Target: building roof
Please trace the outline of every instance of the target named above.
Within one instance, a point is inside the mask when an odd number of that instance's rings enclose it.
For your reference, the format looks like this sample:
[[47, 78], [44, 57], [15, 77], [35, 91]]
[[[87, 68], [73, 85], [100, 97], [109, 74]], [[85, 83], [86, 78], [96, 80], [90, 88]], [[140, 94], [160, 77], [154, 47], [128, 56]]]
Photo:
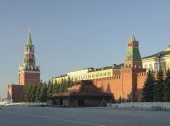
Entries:
[[170, 50], [166, 51], [162, 51], [152, 55], [141, 58], [144, 59], [155, 57], [161, 57], [167, 55], [169, 55], [170, 54]]
[[170, 51], [170, 45], [164, 50], [166, 51]]
[[170, 53], [170, 45], [168, 45], [168, 47], [163, 51], [156, 53], [152, 55], [151, 55], [141, 58], [144, 59], [156, 57], [163, 57], [161, 56], [169, 55]]
[[53, 95], [53, 98], [59, 98], [63, 97], [63, 98], [67, 96], [77, 96], [81, 97], [83, 96], [86, 100], [87, 96], [92, 96], [90, 97], [97, 96], [113, 96], [113, 94], [109, 92], [104, 92], [103, 93], [102, 88], [100, 88], [94, 85], [93, 82], [94, 81], [88, 80], [83, 80], [79, 81], [76, 81], [72, 84], [74, 85], [70, 87], [67, 89], [68, 90], [62, 93], [57, 93]]
[[[87, 74], [89, 72], [93, 72], [98, 71], [110, 69], [121, 69], [121, 67], [125, 64], [118, 64], [120, 65], [114, 64], [110, 66], [100, 67], [102, 68], [97, 68], [89, 67], [91, 68], [81, 69], [83, 70], [87, 70]], [[67, 77], [70, 72], [68, 72], [68, 73], [54, 77], [51, 78], [53, 79], [54, 78]], [[77, 72], [82, 70], [77, 70], [79, 71], [74, 71], [72, 72]]]

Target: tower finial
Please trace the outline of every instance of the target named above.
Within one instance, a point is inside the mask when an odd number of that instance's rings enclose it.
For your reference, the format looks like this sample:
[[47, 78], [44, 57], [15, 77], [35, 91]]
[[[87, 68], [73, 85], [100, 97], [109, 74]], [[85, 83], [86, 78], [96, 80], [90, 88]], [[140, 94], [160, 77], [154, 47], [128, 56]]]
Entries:
[[130, 33], [133, 35], [134, 35], [134, 32]]
[[28, 26], [28, 32], [31, 33], [31, 26]]
[[132, 34], [129, 40], [130, 41], [136, 41], [134, 34], [134, 32], [130, 33]]

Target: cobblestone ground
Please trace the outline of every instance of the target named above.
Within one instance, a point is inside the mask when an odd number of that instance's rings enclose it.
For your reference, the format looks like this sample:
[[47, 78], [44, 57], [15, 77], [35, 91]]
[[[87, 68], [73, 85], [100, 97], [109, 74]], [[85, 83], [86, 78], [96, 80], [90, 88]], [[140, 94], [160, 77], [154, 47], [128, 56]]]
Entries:
[[149, 111], [129, 110], [117, 110], [106, 108], [64, 108], [42, 107], [1, 107], [0, 110], [0, 126], [170, 126], [170, 112], [162, 111]]

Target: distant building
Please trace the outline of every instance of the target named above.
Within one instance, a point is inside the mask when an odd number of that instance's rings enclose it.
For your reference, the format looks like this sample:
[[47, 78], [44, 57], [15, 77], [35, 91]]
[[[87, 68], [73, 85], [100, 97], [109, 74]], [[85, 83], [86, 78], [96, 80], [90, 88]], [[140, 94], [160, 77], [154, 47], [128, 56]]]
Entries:
[[59, 76], [55, 77], [52, 78], [54, 84], [55, 83], [59, 83], [63, 80], [68, 80], [68, 78], [72, 79], [73, 81], [86, 80], [90, 80], [106, 77], [111, 77], [115, 74], [119, 73], [119, 70], [123, 64], [117, 65], [113, 64], [115, 65], [109, 66], [108, 66], [100, 68], [89, 68], [81, 70], [70, 72], [64, 75]]
[[9, 100], [11, 100], [13, 102], [21, 102], [23, 94], [23, 85], [18, 85], [10, 84], [12, 85], [8, 85], [8, 96], [7, 96]]
[[73, 85], [72, 87], [68, 88], [66, 92], [62, 93], [54, 94], [52, 99], [53, 99], [54, 106], [55, 105], [57, 105], [69, 107], [73, 107], [86, 106], [84, 107], [91, 106], [106, 106], [107, 103], [110, 102], [114, 101], [114, 97], [113, 94], [105, 92], [103, 92], [101, 88], [96, 87], [91, 80], [82, 80], [80, 81], [76, 81]]
[[149, 69], [154, 71], [158, 71], [161, 67], [164, 71], [165, 70], [170, 68], [170, 46], [168, 46], [165, 50], [155, 54], [148, 56], [147, 56], [143, 58], [142, 59], [143, 64], [143, 68]]
[[15, 84], [8, 85], [8, 99], [12, 99], [14, 101], [12, 102], [17, 102], [21, 101], [21, 100], [23, 93], [23, 85], [30, 84], [39, 83], [40, 81], [40, 70], [39, 66], [36, 65], [36, 63], [34, 51], [34, 45], [32, 44], [31, 33], [29, 32], [26, 43], [24, 53], [24, 57], [23, 62], [19, 67], [19, 80], [18, 78], [19, 84], [17, 85], [13, 85]]

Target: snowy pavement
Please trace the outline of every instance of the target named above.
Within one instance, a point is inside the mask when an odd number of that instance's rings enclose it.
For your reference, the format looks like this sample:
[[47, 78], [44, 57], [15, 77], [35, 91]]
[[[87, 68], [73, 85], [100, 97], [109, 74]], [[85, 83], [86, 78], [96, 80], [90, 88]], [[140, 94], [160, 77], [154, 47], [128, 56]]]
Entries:
[[65, 108], [43, 107], [25, 107], [10, 106], [6, 107], [0, 107], [0, 126], [170, 126], [170, 112], [168, 111], [151, 111], [131, 110], [117, 110], [109, 108], [77, 108]]

